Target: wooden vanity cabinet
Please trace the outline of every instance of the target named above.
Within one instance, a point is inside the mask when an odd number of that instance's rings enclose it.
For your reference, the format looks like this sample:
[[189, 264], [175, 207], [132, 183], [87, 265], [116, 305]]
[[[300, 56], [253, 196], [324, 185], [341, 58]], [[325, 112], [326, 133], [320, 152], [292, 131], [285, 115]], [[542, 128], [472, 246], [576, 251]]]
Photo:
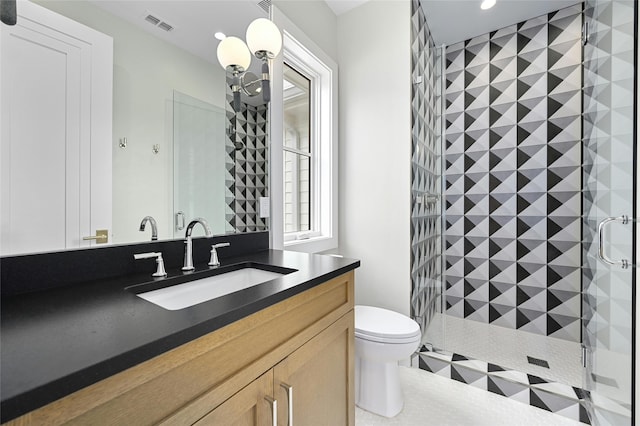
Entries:
[[[273, 407], [273, 400], [277, 401], [275, 418], [278, 425], [353, 425], [352, 409], [348, 405], [353, 399], [350, 388], [349, 372], [353, 369], [349, 342], [353, 340], [353, 328], [351, 319], [346, 315], [323, 331], [271, 369], [222, 404], [196, 423], [196, 425], [217, 425], [270, 426], [274, 424]], [[290, 412], [289, 397], [294, 404]], [[294, 422], [288, 422], [291, 414]]]
[[277, 414], [277, 405], [273, 405], [273, 371], [271, 369], [237, 393], [196, 423], [199, 426], [203, 425], [256, 426], [265, 426], [273, 424], [273, 410], [275, 409]]
[[284, 384], [292, 387], [293, 419], [296, 425], [353, 425], [355, 421], [354, 370], [354, 275], [351, 271], [226, 326], [220, 329], [6, 423], [10, 425], [72, 424], [85, 425], [120, 424], [209, 425], [273, 425], [272, 403], [277, 405], [277, 425], [288, 425], [289, 399]]
[[[345, 316], [278, 364], [274, 369], [274, 391], [278, 404], [278, 425], [286, 426], [290, 424], [303, 425], [354, 425], [354, 394], [352, 389], [353, 377], [353, 342], [354, 337], [353, 318]], [[288, 423], [288, 402], [286, 386], [291, 386], [293, 399], [293, 422]]]

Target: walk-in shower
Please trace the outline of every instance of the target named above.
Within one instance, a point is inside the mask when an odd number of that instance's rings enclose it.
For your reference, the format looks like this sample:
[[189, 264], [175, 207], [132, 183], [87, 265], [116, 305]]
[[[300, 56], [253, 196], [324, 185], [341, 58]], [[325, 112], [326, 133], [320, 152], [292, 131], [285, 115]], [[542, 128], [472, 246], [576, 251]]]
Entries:
[[632, 421], [634, 291], [635, 267], [623, 264], [622, 258], [635, 265], [634, 243], [635, 221], [634, 201], [636, 192], [635, 129], [636, 3], [629, 0], [588, 0], [441, 48], [434, 45], [421, 3], [414, 0], [412, 12], [413, 94], [412, 223], [412, 312], [423, 328], [423, 346], [418, 359], [421, 368], [590, 424], [630, 425]]

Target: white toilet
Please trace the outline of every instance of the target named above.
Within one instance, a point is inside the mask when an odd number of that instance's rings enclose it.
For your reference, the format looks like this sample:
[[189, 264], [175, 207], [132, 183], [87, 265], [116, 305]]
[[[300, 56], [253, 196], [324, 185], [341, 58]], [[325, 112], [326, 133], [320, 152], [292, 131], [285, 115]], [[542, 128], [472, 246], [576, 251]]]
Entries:
[[418, 348], [421, 337], [420, 327], [417, 323], [408, 317], [396, 312], [380, 308], [368, 306], [355, 306], [355, 387], [356, 405], [363, 409], [385, 417], [393, 417], [402, 411], [404, 400], [398, 374], [398, 361], [409, 358], [412, 353]]

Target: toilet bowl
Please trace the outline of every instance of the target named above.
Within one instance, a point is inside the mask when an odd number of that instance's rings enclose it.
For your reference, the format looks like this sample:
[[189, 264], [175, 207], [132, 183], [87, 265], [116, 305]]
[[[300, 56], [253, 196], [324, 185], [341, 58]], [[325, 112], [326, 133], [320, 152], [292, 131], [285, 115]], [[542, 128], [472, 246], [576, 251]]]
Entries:
[[379, 415], [387, 417], [393, 417], [402, 411], [404, 400], [398, 374], [398, 361], [409, 357], [419, 346], [421, 335], [419, 325], [414, 321], [406, 316], [396, 312], [380, 308], [368, 306], [355, 306], [355, 386], [356, 406]]

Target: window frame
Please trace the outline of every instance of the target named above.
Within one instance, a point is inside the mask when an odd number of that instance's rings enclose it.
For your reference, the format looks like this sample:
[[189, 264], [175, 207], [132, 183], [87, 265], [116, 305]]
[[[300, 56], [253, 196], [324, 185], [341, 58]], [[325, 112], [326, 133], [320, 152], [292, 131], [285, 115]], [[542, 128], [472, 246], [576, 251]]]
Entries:
[[[283, 33], [283, 52], [274, 61], [273, 70], [271, 114], [271, 183], [270, 187], [271, 203], [270, 238], [272, 248], [313, 253], [337, 248], [338, 244], [338, 185], [337, 141], [338, 137], [337, 64], [274, 6], [272, 17]], [[285, 239], [284, 224], [283, 142], [284, 138], [283, 107], [283, 72], [284, 62], [311, 80], [310, 97], [310, 141], [312, 154], [310, 179], [312, 188], [310, 198], [312, 231], [303, 231], [296, 233], [295, 239], [290, 236]]]

